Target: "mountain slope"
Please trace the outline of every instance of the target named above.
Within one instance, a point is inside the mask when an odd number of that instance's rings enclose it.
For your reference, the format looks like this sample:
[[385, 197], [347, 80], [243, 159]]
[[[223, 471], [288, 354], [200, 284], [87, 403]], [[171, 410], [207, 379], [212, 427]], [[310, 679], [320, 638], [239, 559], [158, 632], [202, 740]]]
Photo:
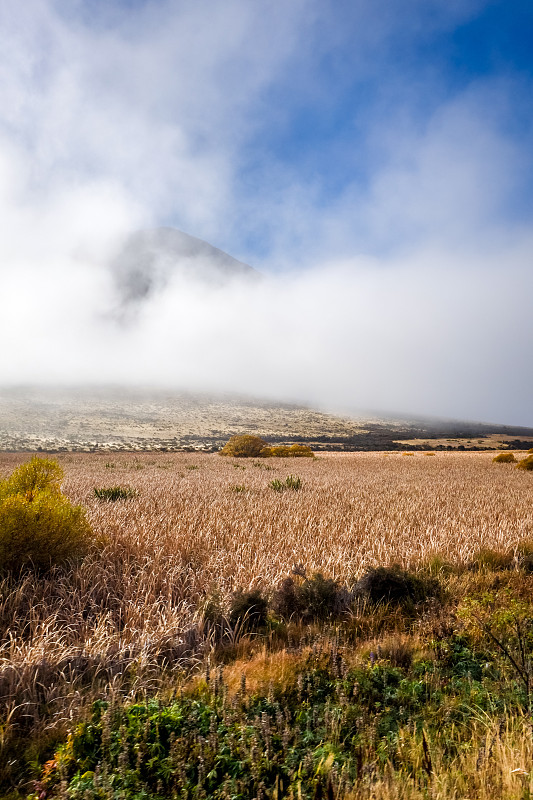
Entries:
[[341, 417], [296, 404], [280, 403], [241, 396], [196, 394], [188, 392], [113, 388], [6, 388], [0, 389], [0, 451], [79, 451], [217, 449], [232, 435], [245, 432], [262, 436], [272, 443], [304, 442], [318, 450], [327, 449], [348, 451], [422, 449], [493, 449], [501, 446], [524, 450], [533, 446], [533, 429], [468, 422], [389, 419], [368, 416], [356, 418]]

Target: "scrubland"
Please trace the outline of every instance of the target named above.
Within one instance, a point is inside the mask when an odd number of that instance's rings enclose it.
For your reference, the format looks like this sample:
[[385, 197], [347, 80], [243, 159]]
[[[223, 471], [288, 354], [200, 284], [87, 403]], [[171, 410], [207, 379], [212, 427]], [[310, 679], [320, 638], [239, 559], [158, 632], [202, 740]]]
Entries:
[[[83, 559], [42, 574], [5, 575], [0, 585], [1, 782], [28, 794], [44, 760], [54, 757], [35, 791], [45, 797], [297, 797], [529, 797], [532, 759], [531, 734], [532, 575], [527, 541], [533, 539], [533, 476], [511, 464], [493, 464], [491, 453], [402, 454], [398, 453], [322, 454], [317, 459], [230, 459], [208, 454], [59, 455], [65, 474], [63, 493], [86, 509], [97, 543]], [[422, 601], [373, 603], [350, 592], [367, 570], [395, 565], [437, 588]], [[289, 575], [297, 587], [318, 572], [348, 599], [342, 607], [332, 607], [316, 618], [277, 613], [275, 598]], [[241, 598], [254, 589], [265, 601], [265, 620], [250, 626], [231, 609], [239, 590]], [[0, 474], [6, 475], [25, 457], [2, 453]], [[122, 487], [126, 494], [113, 503], [94, 493], [107, 487]], [[271, 482], [282, 483], [291, 474], [300, 478], [298, 490], [274, 491]]]

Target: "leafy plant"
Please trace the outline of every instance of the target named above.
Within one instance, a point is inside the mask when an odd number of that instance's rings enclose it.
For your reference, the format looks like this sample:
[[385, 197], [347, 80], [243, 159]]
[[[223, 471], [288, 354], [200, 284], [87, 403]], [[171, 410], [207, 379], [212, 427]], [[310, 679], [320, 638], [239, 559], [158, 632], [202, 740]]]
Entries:
[[92, 542], [92, 531], [81, 506], [75, 506], [62, 494], [60, 485], [63, 475], [62, 469], [55, 461], [35, 457], [14, 470], [11, 476], [0, 482], [0, 569], [16, 572], [29, 565], [41, 570], [84, 554]]
[[530, 471], [533, 470], [533, 454], [527, 456], [523, 459], [518, 462], [517, 467], [519, 469], [526, 470]]

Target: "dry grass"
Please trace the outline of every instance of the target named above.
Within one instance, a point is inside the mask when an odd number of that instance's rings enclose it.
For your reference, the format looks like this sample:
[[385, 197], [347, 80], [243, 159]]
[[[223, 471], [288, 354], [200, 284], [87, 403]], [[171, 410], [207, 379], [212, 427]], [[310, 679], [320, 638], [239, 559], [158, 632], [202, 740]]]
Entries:
[[[481, 548], [509, 549], [533, 533], [533, 479], [527, 472], [492, 464], [492, 453], [439, 453], [430, 460], [417, 453], [409, 459], [393, 453], [326, 454], [315, 460], [300, 459], [296, 470], [303, 483], [299, 492], [276, 493], [268, 487], [272, 477], [284, 480], [288, 473], [285, 459], [272, 459], [269, 473], [250, 462], [239, 463], [210, 454], [121, 455], [74, 454], [57, 457], [65, 471], [64, 491], [73, 502], [85, 505], [94, 530], [108, 539], [105, 551], [91, 553], [82, 563], [43, 579], [29, 574], [23, 581], [0, 583], [0, 696], [12, 725], [3, 726], [0, 750], [25, 728], [42, 729], [44, 735], [63, 734], [70, 718], [93, 691], [135, 691], [155, 688], [164, 673], [202, 651], [194, 624], [206, 595], [215, 588], [224, 596], [239, 587], [273, 587], [298, 563], [347, 583], [369, 566], [395, 563], [413, 567], [437, 553], [446, 561], [466, 564]], [[94, 488], [121, 483], [138, 492], [134, 500], [103, 504], [94, 497]], [[5, 475], [28, 456], [1, 454], [0, 475]], [[246, 491], [234, 492], [236, 478]]]

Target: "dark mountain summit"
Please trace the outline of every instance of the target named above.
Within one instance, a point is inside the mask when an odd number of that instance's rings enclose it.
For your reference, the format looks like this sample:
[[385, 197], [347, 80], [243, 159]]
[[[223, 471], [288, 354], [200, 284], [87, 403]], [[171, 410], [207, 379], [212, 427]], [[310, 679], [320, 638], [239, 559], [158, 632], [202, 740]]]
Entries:
[[221, 287], [236, 279], [255, 280], [260, 274], [251, 267], [239, 261], [223, 251], [202, 240], [170, 227], [162, 227], [136, 232], [128, 237], [111, 263], [118, 295], [119, 315], [123, 315], [138, 309], [144, 301], [165, 288], [171, 280], [182, 280], [193, 281]]

